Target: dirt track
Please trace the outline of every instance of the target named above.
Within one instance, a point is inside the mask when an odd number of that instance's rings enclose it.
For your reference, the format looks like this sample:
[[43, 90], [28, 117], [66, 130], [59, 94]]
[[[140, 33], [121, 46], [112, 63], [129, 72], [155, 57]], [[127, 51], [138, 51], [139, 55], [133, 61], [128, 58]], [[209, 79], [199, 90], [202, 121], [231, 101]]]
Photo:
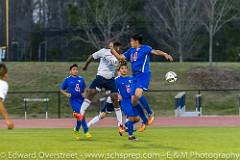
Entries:
[[[240, 127], [240, 117], [234, 116], [230, 116], [228, 117], [190, 117], [178, 118], [172, 117], [156, 118], [153, 125], [150, 127], [236, 127]], [[14, 119], [14, 123], [16, 128], [71, 128], [75, 125], [75, 121], [76, 120], [68, 118], [70, 119], [47, 119], [49, 120], [41, 119], [32, 119], [26, 120], [18, 119]], [[107, 118], [101, 121], [94, 126], [92, 127], [115, 127], [117, 123], [115, 118], [111, 118]], [[5, 126], [3, 120], [0, 120], [0, 128], [4, 128]]]

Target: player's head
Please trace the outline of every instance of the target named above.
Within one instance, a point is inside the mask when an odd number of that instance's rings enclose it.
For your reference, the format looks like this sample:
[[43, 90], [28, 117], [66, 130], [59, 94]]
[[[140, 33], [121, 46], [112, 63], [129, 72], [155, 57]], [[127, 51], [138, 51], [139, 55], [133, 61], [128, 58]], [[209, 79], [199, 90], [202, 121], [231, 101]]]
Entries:
[[130, 44], [132, 48], [138, 48], [142, 43], [143, 39], [142, 35], [136, 34], [137, 35], [133, 35], [130, 40]]
[[126, 62], [123, 62], [122, 64], [121, 62], [118, 68], [118, 75], [120, 76], [124, 76], [128, 75], [128, 66]]
[[114, 44], [111, 40], [110, 42], [107, 43], [106, 48], [113, 48]]
[[0, 63], [0, 79], [5, 80], [9, 79], [8, 78], [8, 70], [6, 65], [2, 63]]
[[78, 74], [78, 65], [76, 64], [72, 64], [69, 69], [70, 74], [73, 76], [77, 76]]
[[122, 53], [122, 47], [121, 49], [122, 45], [120, 42], [114, 42], [113, 45], [114, 49], [119, 53]]

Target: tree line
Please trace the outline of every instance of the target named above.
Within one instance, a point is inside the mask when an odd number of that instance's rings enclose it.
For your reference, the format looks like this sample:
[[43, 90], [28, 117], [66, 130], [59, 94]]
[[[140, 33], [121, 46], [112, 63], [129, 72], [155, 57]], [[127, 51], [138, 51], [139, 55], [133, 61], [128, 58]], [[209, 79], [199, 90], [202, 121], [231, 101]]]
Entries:
[[[7, 56], [7, 60], [32, 61], [50, 61], [83, 60], [90, 54], [98, 49], [104, 47], [108, 41], [118, 41], [122, 42], [124, 47], [128, 47], [129, 38], [132, 34], [139, 33], [145, 37], [145, 42], [156, 48], [161, 49], [172, 54], [177, 61], [209, 61], [210, 65], [215, 61], [238, 61], [240, 58], [240, 18], [239, 20], [240, 2], [237, 0], [103, 0], [9, 0], [9, 9], [10, 41], [9, 52]], [[5, 0], [1, 0], [0, 12], [2, 16], [0, 24], [1, 26], [0, 39], [1, 45], [4, 45], [5, 7]], [[158, 58], [152, 56], [152, 60], [158, 61]]]

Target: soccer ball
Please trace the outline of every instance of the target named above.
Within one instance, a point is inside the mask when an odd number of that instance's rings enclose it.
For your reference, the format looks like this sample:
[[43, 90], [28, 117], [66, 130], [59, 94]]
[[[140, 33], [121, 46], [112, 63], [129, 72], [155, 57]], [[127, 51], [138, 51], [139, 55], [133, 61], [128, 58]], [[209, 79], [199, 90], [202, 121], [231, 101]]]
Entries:
[[166, 81], [167, 81], [171, 83], [176, 81], [177, 79], [177, 74], [175, 72], [171, 71], [170, 71], [166, 73], [165, 77]]

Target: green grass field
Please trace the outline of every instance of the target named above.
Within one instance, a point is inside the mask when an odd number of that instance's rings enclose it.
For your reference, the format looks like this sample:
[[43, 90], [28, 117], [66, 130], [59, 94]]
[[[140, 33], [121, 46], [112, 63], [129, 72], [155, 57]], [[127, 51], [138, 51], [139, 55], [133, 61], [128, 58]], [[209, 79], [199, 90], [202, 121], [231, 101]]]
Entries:
[[[239, 152], [240, 140], [239, 142], [240, 128], [173, 128], [152, 128], [147, 130], [143, 133], [136, 133], [136, 135], [139, 139], [139, 141], [135, 142], [127, 140], [127, 136], [120, 137], [113, 128], [103, 128], [93, 129], [91, 132], [94, 137], [90, 140], [81, 139], [80, 141], [76, 141], [72, 132], [71, 129], [18, 129], [10, 130], [0, 129], [0, 135], [1, 139], [0, 144], [0, 159], [4, 159], [3, 157], [15, 156], [20, 156], [24, 154], [31, 154], [41, 158], [41, 155], [45, 159], [51, 159], [49, 156], [50, 154], [55, 157], [53, 159], [67, 159], [60, 156], [72, 153], [73, 159], [124, 159], [123, 156], [127, 159], [147, 159], [146, 156], [150, 159], [215, 159], [210, 157], [211, 156], [232, 154], [232, 156], [227, 158], [228, 159], [238, 159], [234, 156], [240, 156]], [[34, 157], [28, 157], [27, 159], [34, 159]]]

